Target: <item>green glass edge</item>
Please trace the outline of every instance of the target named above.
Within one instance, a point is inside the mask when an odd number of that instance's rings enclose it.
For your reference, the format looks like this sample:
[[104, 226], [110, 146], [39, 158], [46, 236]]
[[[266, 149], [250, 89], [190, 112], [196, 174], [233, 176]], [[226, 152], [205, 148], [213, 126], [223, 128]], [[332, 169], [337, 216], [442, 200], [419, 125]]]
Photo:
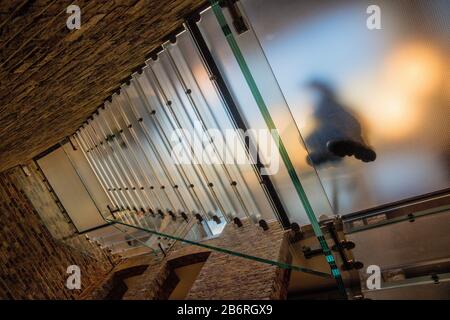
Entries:
[[224, 253], [239, 257], [244, 258], [279, 267], [283, 269], [290, 269], [296, 271], [302, 272], [326, 278], [331, 278], [330, 274], [298, 266], [294, 266], [289, 264], [262, 258], [231, 250], [210, 245], [203, 243], [190, 240], [167, 234], [157, 231], [149, 229], [144, 228], [139, 226], [132, 225], [119, 221], [107, 218], [106, 220], [110, 225], [118, 224], [134, 228], [143, 231], [156, 235], [169, 238], [173, 240], [179, 241], [193, 245], [201, 247], [215, 251]]
[[279, 142], [278, 147], [280, 155], [288, 171], [290, 177], [309, 219], [315, 234], [319, 241], [327, 262], [330, 266], [332, 275], [336, 280], [338, 288], [342, 295], [346, 297], [346, 293], [341, 274], [337, 266], [334, 258], [321, 230], [316, 217], [288, 154], [281, 137], [275, 133], [277, 129], [253, 77], [240, 49], [224, 16], [218, 0], [209, 0], [213, 11], [220, 26], [235, 57], [264, 119], [268, 128], [271, 132], [273, 139]]

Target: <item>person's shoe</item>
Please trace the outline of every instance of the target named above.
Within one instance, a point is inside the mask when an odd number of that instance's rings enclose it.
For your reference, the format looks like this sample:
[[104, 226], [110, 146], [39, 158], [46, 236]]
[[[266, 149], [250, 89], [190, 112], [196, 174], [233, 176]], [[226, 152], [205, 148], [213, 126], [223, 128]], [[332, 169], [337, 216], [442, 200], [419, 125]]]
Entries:
[[353, 141], [349, 140], [332, 140], [327, 143], [327, 149], [333, 154], [340, 157], [350, 156], [354, 155], [356, 147], [355, 143]]
[[351, 140], [336, 140], [327, 142], [327, 148], [331, 153], [340, 157], [350, 156], [354, 156], [355, 158], [360, 160], [364, 162], [370, 162], [376, 160], [376, 154], [374, 150], [367, 146], [358, 142]]
[[356, 152], [355, 155], [356, 158], [364, 162], [371, 162], [375, 160], [376, 158], [376, 154], [374, 150], [367, 146], [363, 145], [359, 146], [361, 147], [358, 147]]

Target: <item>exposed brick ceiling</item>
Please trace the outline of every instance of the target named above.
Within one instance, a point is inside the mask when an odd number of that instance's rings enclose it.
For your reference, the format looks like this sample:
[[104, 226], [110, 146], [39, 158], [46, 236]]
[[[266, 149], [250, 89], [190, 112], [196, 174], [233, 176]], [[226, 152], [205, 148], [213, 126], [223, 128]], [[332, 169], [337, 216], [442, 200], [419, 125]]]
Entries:
[[[162, 38], [181, 25], [183, 16], [202, 5], [205, 0], [86, 0], [74, 1], [52, 0], [0, 0], [0, 171], [23, 162], [48, 148], [76, 130], [82, 123], [138, 65], [143, 63], [147, 54], [161, 44]], [[79, 5], [81, 9], [81, 30], [71, 31], [65, 26], [68, 15], [65, 10], [69, 4]]]

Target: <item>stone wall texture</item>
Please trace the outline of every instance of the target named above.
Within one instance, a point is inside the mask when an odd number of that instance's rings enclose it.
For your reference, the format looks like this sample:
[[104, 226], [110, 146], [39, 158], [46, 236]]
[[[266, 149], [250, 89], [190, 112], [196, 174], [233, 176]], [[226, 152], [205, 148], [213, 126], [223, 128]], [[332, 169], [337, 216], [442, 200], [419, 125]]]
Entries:
[[[197, 278], [188, 294], [187, 299], [286, 299], [289, 274], [288, 270], [257, 261], [192, 245], [187, 245], [177, 242], [166, 257], [140, 256], [121, 262], [90, 242], [82, 235], [78, 235], [59, 209], [43, 183], [35, 165], [31, 163], [27, 166], [31, 175], [27, 176], [21, 168], [17, 167], [0, 174], [0, 299], [123, 299], [132, 300], [167, 299], [179, 281], [173, 270], [177, 268], [201, 262], [205, 262]], [[288, 234], [275, 222], [269, 224], [269, 229], [265, 231], [245, 219], [241, 228], [230, 222], [218, 237], [204, 241], [204, 244], [274, 261], [290, 262], [290, 254], [288, 248]], [[82, 275], [82, 290], [68, 290], [65, 286], [67, 267], [73, 264], [80, 266]], [[122, 281], [132, 276], [134, 281]]]
[[[82, 291], [106, 275], [114, 267], [114, 263], [104, 252], [81, 237], [77, 242], [84, 242], [83, 250], [78, 250], [64, 242], [53, 237], [24, 191], [18, 182], [24, 174], [21, 169], [16, 168], [0, 174], [0, 299], [76, 299]], [[65, 287], [65, 283], [68, 276], [66, 272], [68, 265], [79, 265], [81, 269], [81, 290], [70, 290]]]
[[[0, 171], [10, 168], [43, 151], [74, 132], [120, 84], [138, 66], [144, 63], [146, 56], [162, 43], [162, 39], [181, 25], [183, 16], [191, 12], [206, 1], [199, 0], [10, 0], [0, 2], [0, 122], [2, 126], [0, 133]], [[71, 31], [66, 26], [66, 21], [69, 17], [65, 10], [71, 3], [81, 7], [81, 29]]]

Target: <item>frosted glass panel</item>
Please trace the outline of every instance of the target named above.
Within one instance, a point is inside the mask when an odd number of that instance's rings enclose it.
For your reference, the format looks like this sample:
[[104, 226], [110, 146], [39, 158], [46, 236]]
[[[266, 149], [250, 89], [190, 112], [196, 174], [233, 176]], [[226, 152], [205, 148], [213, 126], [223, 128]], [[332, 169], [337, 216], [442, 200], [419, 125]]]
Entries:
[[91, 196], [97, 207], [99, 209], [103, 216], [109, 215], [109, 210], [108, 205], [111, 205], [111, 200], [107, 194], [105, 190], [99, 181], [83, 154], [81, 146], [74, 144], [75, 150], [70, 143], [66, 143], [61, 146], [69, 160], [80, 177], [84, 185]]
[[[274, 211], [251, 161], [237, 162], [235, 148], [248, 157], [242, 138], [238, 141], [228, 141], [227, 130], [231, 131], [239, 137], [228, 110], [206, 69], [190, 34], [185, 31], [177, 35], [177, 43], [165, 43], [156, 60], [148, 60], [142, 72], [133, 74], [131, 80], [122, 86], [118, 92], [91, 116], [73, 137], [81, 147], [89, 163], [110, 197], [110, 208], [115, 209], [107, 219], [143, 230], [151, 230], [162, 234], [145, 238], [140, 235], [136, 241], [141, 240], [156, 251], [171, 247], [171, 237], [196, 240], [221, 233], [226, 224], [235, 223], [237, 228], [243, 222], [239, 219], [248, 219], [251, 227], [261, 229], [260, 220], [276, 221]], [[127, 247], [123, 234], [117, 242], [103, 242], [114, 246], [116, 251]], [[202, 151], [201, 157], [180, 161], [184, 156], [196, 156]], [[217, 130], [218, 136], [210, 134], [211, 129]], [[203, 153], [206, 148], [210, 148], [210, 153]]]
[[[450, 27], [449, 22], [450, 2], [445, 0], [422, 1], [341, 1], [241, 0], [242, 7], [258, 38], [303, 137], [306, 141], [309, 153], [318, 171], [321, 181], [336, 212], [345, 214], [433, 192], [450, 187], [450, 134], [449, 130], [450, 72]], [[339, 158], [328, 152], [327, 141], [348, 139], [365, 144], [376, 152], [376, 161], [363, 162], [353, 157]], [[378, 5], [381, 10], [381, 29], [369, 30], [365, 24], [369, 15], [365, 12], [369, 5]]]
[[[141, 74], [134, 74], [130, 82], [122, 86], [120, 94], [114, 94], [111, 102], [106, 102], [79, 132], [81, 142], [90, 150], [94, 165], [104, 176], [105, 184], [120, 192], [114, 200], [129, 209], [158, 210], [199, 215], [207, 220], [230, 221], [235, 218], [251, 218], [255, 224], [262, 219], [271, 220], [275, 219], [272, 207], [250, 161], [236, 162], [234, 147], [246, 154], [242, 140], [231, 146], [226, 139], [227, 130], [236, 131], [227, 110], [205, 68], [189, 32], [183, 32], [178, 35], [176, 44], [166, 43], [156, 61], [149, 60]], [[203, 156], [184, 163], [181, 158], [187, 156], [198, 156]], [[218, 139], [210, 133], [211, 128], [220, 134]], [[175, 147], [180, 147], [180, 152], [174, 153]], [[209, 148], [213, 152], [205, 153], [205, 148]]]
[[[239, 35], [232, 29], [234, 36], [248, 64], [276, 126], [280, 137], [284, 144], [295, 167], [296, 172], [300, 179], [317, 216], [332, 215], [332, 210], [314, 168], [307, 165], [306, 160], [307, 153], [293, 117], [273, 75], [254, 34], [250, 31]], [[250, 135], [256, 142], [256, 137], [252, 133], [267, 130], [266, 124], [220, 27], [211, 9], [202, 12], [198, 25], [209, 46], [211, 52], [246, 122], [249, 129], [253, 130]], [[306, 214], [286, 168], [279, 154], [277, 147], [273, 145], [267, 155], [261, 154], [265, 164], [276, 164], [276, 168], [270, 176], [292, 222], [296, 222], [302, 225], [310, 224]], [[230, 17], [227, 15], [228, 22], [231, 26]]]
[[46, 178], [50, 184], [79, 232], [85, 231], [106, 224], [100, 212], [95, 203], [86, 189], [81, 179], [62, 147], [41, 158], [37, 162], [39, 166], [44, 173]]

